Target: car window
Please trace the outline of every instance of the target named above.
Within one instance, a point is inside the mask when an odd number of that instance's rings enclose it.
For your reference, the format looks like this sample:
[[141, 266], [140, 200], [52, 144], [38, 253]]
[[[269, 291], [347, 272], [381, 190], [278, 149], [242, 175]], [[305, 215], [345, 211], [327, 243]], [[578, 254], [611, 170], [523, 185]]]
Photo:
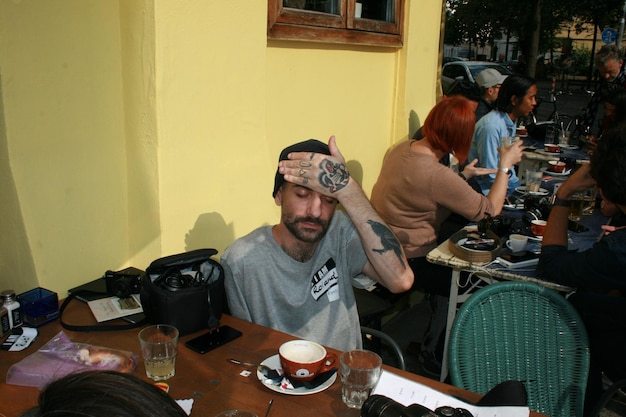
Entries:
[[458, 77], [462, 77], [465, 81], [466, 80], [468, 79], [464, 64], [451, 64], [446, 66], [443, 71], [443, 75], [455, 79]]

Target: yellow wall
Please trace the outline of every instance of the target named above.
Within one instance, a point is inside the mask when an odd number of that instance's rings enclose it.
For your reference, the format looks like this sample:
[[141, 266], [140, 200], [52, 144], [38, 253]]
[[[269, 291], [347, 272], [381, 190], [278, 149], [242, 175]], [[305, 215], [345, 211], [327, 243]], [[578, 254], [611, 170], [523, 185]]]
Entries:
[[20, 292], [39, 285], [65, 296], [68, 288], [101, 276], [104, 271], [132, 265], [144, 269], [154, 258], [201, 247], [216, 247], [221, 253], [232, 241], [260, 225], [276, 223], [279, 212], [271, 197], [277, 155], [284, 146], [311, 137], [325, 140], [334, 133], [352, 171], [369, 195], [385, 152], [393, 143], [407, 139], [435, 102], [442, 1], [405, 2], [405, 47], [397, 49], [266, 41], [266, 2], [257, 0], [219, 2], [203, 0], [0, 0], [0, 288], [13, 288]]

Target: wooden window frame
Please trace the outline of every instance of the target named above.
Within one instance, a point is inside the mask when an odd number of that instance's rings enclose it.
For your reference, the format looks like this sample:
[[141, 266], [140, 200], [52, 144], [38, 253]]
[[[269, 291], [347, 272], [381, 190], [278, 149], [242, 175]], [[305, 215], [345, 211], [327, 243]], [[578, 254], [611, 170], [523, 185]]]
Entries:
[[339, 0], [339, 14], [333, 14], [283, 7], [283, 0], [268, 0], [268, 22], [267, 35], [268, 39], [349, 44], [389, 47], [403, 47], [404, 9], [405, 0], [390, 0], [395, 2], [395, 22], [390, 22], [368, 19], [355, 19], [355, 6], [356, 0]]

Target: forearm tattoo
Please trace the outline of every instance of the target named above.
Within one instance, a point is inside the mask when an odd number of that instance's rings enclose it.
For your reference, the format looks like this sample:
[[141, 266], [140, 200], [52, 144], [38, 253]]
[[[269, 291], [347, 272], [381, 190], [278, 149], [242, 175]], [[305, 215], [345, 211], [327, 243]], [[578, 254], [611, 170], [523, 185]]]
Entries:
[[379, 222], [372, 220], [368, 220], [367, 222], [371, 227], [373, 231], [376, 235], [380, 237], [381, 241], [382, 247], [381, 249], [373, 249], [374, 252], [381, 254], [391, 250], [395, 253], [403, 268], [406, 268], [403, 255], [402, 249], [397, 239], [391, 230], [385, 225]]
[[328, 189], [332, 193], [339, 191], [348, 184], [350, 175], [348, 171], [343, 163], [336, 163], [328, 159], [324, 159], [320, 164], [322, 172], [319, 177], [320, 184]]

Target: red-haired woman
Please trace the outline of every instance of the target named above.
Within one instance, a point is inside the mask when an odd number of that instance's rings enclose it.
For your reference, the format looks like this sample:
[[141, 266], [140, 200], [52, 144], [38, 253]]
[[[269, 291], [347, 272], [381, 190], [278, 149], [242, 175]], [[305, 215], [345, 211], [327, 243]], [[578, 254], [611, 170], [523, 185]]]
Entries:
[[[474, 129], [475, 117], [470, 101], [462, 97], [456, 96], [442, 99], [430, 112], [423, 125], [424, 138], [418, 141], [412, 140], [401, 143], [391, 149], [385, 158], [377, 181], [372, 190], [371, 201], [376, 210], [392, 229], [402, 244], [415, 276], [414, 288], [422, 288], [429, 292], [434, 314], [422, 344], [425, 370], [434, 376], [439, 372], [436, 366], [440, 363], [443, 346], [436, 349], [437, 344], [442, 344], [446, 320], [447, 304], [450, 288], [451, 268], [429, 263], [425, 257], [437, 244], [438, 233], [442, 224], [452, 213], [456, 213], [471, 221], [480, 221], [487, 214], [494, 216], [501, 212], [507, 192], [508, 176], [505, 168], [518, 163], [522, 157], [521, 140], [506, 149], [500, 149], [500, 166], [498, 170], [492, 170], [476, 168], [476, 159], [467, 165], [460, 175], [438, 162], [445, 154], [453, 154], [462, 164], [467, 159]], [[465, 181], [473, 176], [493, 173], [497, 175], [488, 197], [476, 191]]]

